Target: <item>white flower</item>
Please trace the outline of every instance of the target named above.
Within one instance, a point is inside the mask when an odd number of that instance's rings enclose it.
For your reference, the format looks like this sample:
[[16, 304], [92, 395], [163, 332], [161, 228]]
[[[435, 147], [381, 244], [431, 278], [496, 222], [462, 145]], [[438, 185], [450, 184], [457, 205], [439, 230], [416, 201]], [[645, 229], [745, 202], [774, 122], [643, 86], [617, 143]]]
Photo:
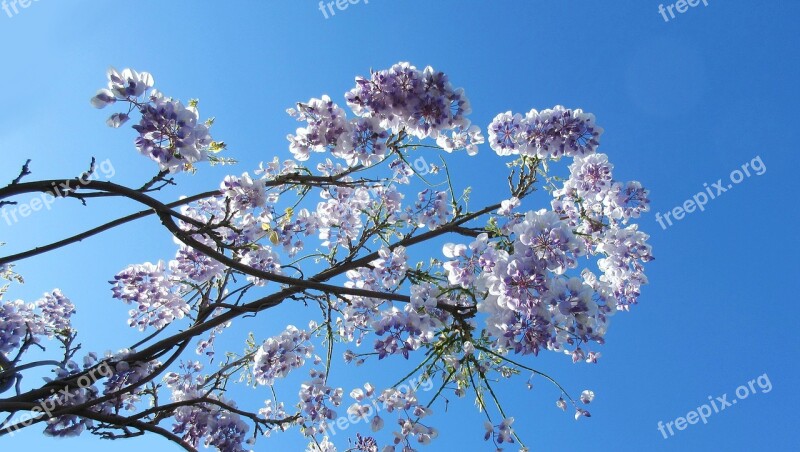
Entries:
[[117, 98], [138, 97], [143, 94], [154, 85], [154, 80], [150, 73], [146, 72], [139, 73], [131, 69], [124, 69], [121, 73], [111, 66], [107, 72], [109, 81], [108, 86], [109, 90], [115, 94]]

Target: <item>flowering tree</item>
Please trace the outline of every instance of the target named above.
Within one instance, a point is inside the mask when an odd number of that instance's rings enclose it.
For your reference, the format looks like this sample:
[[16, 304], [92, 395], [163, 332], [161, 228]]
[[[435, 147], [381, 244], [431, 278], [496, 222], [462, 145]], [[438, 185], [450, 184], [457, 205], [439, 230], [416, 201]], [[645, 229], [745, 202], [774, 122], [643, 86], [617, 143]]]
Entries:
[[[21, 281], [11, 263], [64, 246], [153, 214], [177, 243], [176, 255], [166, 262], [134, 264], [123, 269], [110, 281], [112, 297], [130, 306], [128, 325], [143, 332], [143, 339], [116, 352], [78, 354], [77, 333], [69, 323], [76, 307], [58, 288], [34, 303], [2, 300], [0, 320], [0, 412], [7, 412], [0, 435], [41, 424], [46, 435], [65, 437], [88, 432], [110, 440], [154, 433], [190, 451], [203, 445], [225, 451], [241, 451], [272, 432], [296, 429], [309, 439], [308, 451], [336, 451], [327, 433], [331, 422], [342, 414], [367, 420], [373, 432], [390, 429], [393, 435], [349, 438], [348, 451], [410, 451], [437, 438], [433, 409], [449, 395], [474, 397], [487, 422], [484, 439], [496, 446], [521, 442], [492, 386], [499, 380], [540, 375], [552, 382], [557, 406], [583, 417], [594, 395], [589, 389], [574, 398], [552, 378], [533, 368], [528, 356], [547, 349], [569, 355], [573, 362], [597, 362], [610, 316], [635, 304], [645, 280], [643, 264], [652, 259], [647, 237], [631, 221], [648, 209], [647, 191], [637, 182], [616, 182], [607, 156], [596, 152], [602, 131], [591, 114], [561, 107], [523, 114], [499, 113], [488, 127], [489, 148], [508, 161], [507, 191], [498, 189], [496, 203], [476, 208], [468, 206], [468, 191], [456, 194], [446, 163], [423, 178], [410, 163], [424, 155], [463, 150], [473, 156], [485, 141], [480, 129], [466, 119], [471, 110], [463, 89], [454, 89], [445, 73], [401, 63], [356, 79], [356, 86], [344, 96], [353, 117], [326, 96], [300, 103], [287, 112], [304, 125], [288, 137], [292, 159], [265, 161], [255, 172], [225, 177], [218, 189], [168, 202], [155, 198], [175, 186], [179, 173], [197, 171], [199, 163], [232, 164], [219, 154], [226, 146], [209, 135], [212, 121], [200, 122], [196, 100], [184, 104], [153, 89], [153, 78], [146, 72], [108, 70], [108, 86], [90, 100], [96, 108], [123, 106], [106, 121], [118, 128], [137, 115], [135, 148], [158, 165], [158, 174], [137, 189], [86, 177], [96, 165], [77, 178], [31, 181], [28, 162], [15, 180], [0, 190], [0, 202], [13, 205], [15, 196], [38, 192], [90, 202], [94, 197], [122, 197], [141, 203], [146, 209], [60, 241], [0, 259], [3, 278]], [[287, 305], [303, 306], [311, 321], [301, 327], [289, 325], [276, 336], [243, 336], [244, 352], [215, 353], [215, 338], [245, 317], [259, 316]], [[383, 359], [408, 360], [411, 372], [392, 387], [377, 388], [365, 380], [343, 389], [329, 382], [332, 369]], [[447, 239], [440, 256], [415, 262], [408, 255], [441, 237]], [[552, 196], [548, 209], [522, 211], [523, 200], [539, 188]], [[55, 374], [39, 388], [22, 385], [25, 374], [47, 365]], [[229, 387], [237, 382], [260, 388], [260, 401], [233, 399]], [[30, 361], [28, 350], [55, 342], [62, 350], [49, 361]], [[298, 389], [279, 384], [292, 372], [309, 375]], [[569, 162], [567, 179], [554, 175], [561, 161]], [[430, 396], [420, 393], [422, 385], [436, 390]]]

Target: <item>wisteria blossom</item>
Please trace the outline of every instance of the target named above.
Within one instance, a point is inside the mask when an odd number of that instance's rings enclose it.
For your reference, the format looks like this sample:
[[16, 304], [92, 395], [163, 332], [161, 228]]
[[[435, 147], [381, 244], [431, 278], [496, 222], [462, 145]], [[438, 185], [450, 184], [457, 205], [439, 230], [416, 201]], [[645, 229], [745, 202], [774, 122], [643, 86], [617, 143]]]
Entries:
[[[193, 164], [207, 160], [209, 151], [216, 152], [225, 146], [212, 140], [209, 130], [210, 124], [199, 121], [199, 117], [195, 101], [186, 106], [181, 102], [165, 96], [156, 90], [151, 90], [154, 84], [153, 78], [149, 73], [126, 69], [120, 72], [112, 67], [108, 71], [108, 89], [101, 89], [90, 101], [95, 108], [104, 108], [117, 102], [125, 102], [141, 114], [140, 122], [132, 127], [140, 134], [135, 141], [136, 147], [141, 154], [150, 158], [159, 164], [160, 169], [173, 173], [193, 168]], [[129, 113], [113, 113], [106, 122], [109, 126], [117, 128], [126, 123], [130, 118]]]
[[266, 340], [258, 349], [254, 356], [253, 373], [257, 382], [262, 385], [272, 385], [276, 379], [285, 377], [293, 369], [302, 367], [306, 359], [310, 357], [313, 352], [313, 346], [307, 343], [309, 336], [307, 332], [299, 330], [293, 326], [288, 326], [286, 330], [278, 336]]
[[489, 127], [489, 140], [491, 148], [500, 156], [506, 156], [514, 154], [520, 154], [523, 149], [527, 149], [526, 143], [521, 138], [522, 130], [522, 118], [520, 114], [512, 114], [510, 111], [496, 116]]
[[222, 274], [224, 267], [221, 263], [189, 247], [181, 246], [177, 252], [175, 258], [169, 261], [169, 270], [173, 278], [177, 280], [188, 280], [197, 283], [205, 283]]
[[332, 153], [335, 156], [342, 158], [351, 166], [358, 164], [370, 166], [381, 161], [387, 152], [386, 140], [388, 136], [387, 131], [382, 128], [376, 118], [366, 117], [354, 119], [350, 122], [345, 132], [340, 135], [337, 144]]
[[26, 303], [22, 300], [4, 301], [0, 305], [0, 354], [9, 354], [19, 348], [27, 341], [38, 343], [43, 339], [52, 339], [56, 336], [68, 337], [72, 331], [71, 318], [76, 312], [75, 304], [58, 289], [44, 294], [42, 298], [33, 303]]
[[[253, 269], [265, 272], [278, 274], [282, 273], [278, 256], [269, 245], [263, 245], [256, 249], [249, 250], [242, 255], [241, 263]], [[246, 279], [258, 286], [263, 286], [269, 282], [265, 279], [250, 275]]]
[[497, 154], [503, 156], [519, 154], [547, 158], [559, 158], [565, 155], [571, 157], [594, 153], [599, 145], [599, 138], [604, 130], [596, 125], [594, 115], [586, 113], [579, 109], [574, 110], [559, 106], [541, 111], [532, 110], [524, 116], [507, 112], [496, 116], [489, 127], [489, 141], [492, 148]]
[[37, 308], [41, 311], [42, 320], [46, 328], [48, 336], [52, 337], [54, 333], [71, 329], [71, 318], [76, 312], [75, 305], [58, 288], [50, 293], [46, 293], [36, 304]]
[[28, 333], [29, 328], [40, 329], [35, 321], [35, 315], [34, 313], [35, 305], [31, 304], [27, 304], [22, 300], [17, 300], [13, 301], [4, 301], [2, 305], [2, 315], [0, 315], [0, 353], [7, 354], [16, 349], [20, 346], [22, 341]]
[[458, 127], [449, 135], [440, 132], [436, 140], [437, 145], [447, 152], [451, 152], [455, 150], [465, 149], [468, 155], [473, 156], [478, 153], [478, 145], [483, 144], [485, 140], [478, 126], [472, 125], [466, 129]]
[[208, 151], [212, 144], [208, 126], [199, 122], [197, 109], [191, 105], [187, 107], [179, 101], [163, 97], [159, 92], [151, 96], [150, 102], [142, 108], [142, 117], [140, 123], [132, 127], [141, 134], [135, 143], [139, 152], [157, 162], [162, 170], [176, 172], [190, 168], [196, 163], [207, 160], [208, 156]]
[[305, 103], [298, 103], [297, 108], [288, 109], [288, 113], [299, 121], [306, 121], [309, 125], [304, 128], [298, 128], [295, 134], [287, 137], [290, 142], [290, 150], [296, 160], [301, 162], [307, 160], [312, 152], [333, 151], [341, 137], [349, 127], [346, 116], [346, 112], [332, 101], [327, 95], [319, 99], [314, 98]]
[[232, 209], [238, 212], [244, 212], [262, 207], [267, 203], [267, 199], [264, 179], [252, 179], [246, 171], [241, 177], [227, 176], [223, 181], [221, 185], [221, 189], [225, 195], [226, 199], [230, 200]]
[[459, 127], [466, 129], [470, 125], [466, 117], [471, 111], [471, 107], [462, 89], [457, 89], [452, 86], [447, 75], [428, 66], [421, 71], [408, 63], [399, 63], [388, 69], [373, 72], [370, 77], [356, 77], [356, 87], [345, 95], [348, 104], [356, 115], [379, 118], [381, 126], [397, 133], [402, 128], [420, 139], [428, 137], [437, 138], [440, 132]]
[[163, 261], [153, 264], [148, 262], [143, 264], [130, 266], [115, 276], [112, 285], [112, 296], [128, 304], [133, 304], [134, 308], [129, 311], [128, 325], [143, 331], [149, 327], [162, 328], [176, 319], [182, 319], [190, 310], [188, 303], [180, 296], [170, 277]]
[[326, 424], [329, 420], [336, 419], [337, 413], [336, 408], [342, 404], [343, 398], [343, 388], [335, 388], [327, 385], [325, 380], [326, 374], [313, 368], [309, 373], [311, 379], [301, 384], [299, 394], [300, 402], [299, 406], [302, 417], [302, 422], [306, 425], [304, 433], [308, 436], [312, 436], [325, 431]]

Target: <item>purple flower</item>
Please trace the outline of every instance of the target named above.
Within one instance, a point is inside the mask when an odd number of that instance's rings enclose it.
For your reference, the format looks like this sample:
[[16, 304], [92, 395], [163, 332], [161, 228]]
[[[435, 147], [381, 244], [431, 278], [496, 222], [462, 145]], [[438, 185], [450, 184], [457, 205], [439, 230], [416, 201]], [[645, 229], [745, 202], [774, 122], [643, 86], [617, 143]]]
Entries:
[[136, 265], [132, 265], [116, 275], [111, 283], [113, 297], [121, 300], [127, 304], [132, 304], [136, 307], [129, 312], [130, 316], [128, 325], [143, 331], [149, 327], [160, 329], [175, 320], [183, 318], [190, 310], [189, 306], [186, 302], [176, 291], [177, 287], [165, 270], [163, 261], [159, 261], [157, 264], [147, 263]]
[[519, 138], [522, 130], [522, 117], [518, 114], [512, 114], [510, 111], [496, 116], [488, 128], [490, 146], [498, 155], [503, 156], [518, 154], [525, 148], [526, 143]]
[[246, 171], [240, 178], [232, 175], [226, 176], [220, 186], [220, 188], [225, 197], [231, 201], [231, 207], [239, 215], [243, 215], [247, 212], [260, 207], [264, 207], [267, 203], [266, 188], [264, 179], [259, 179], [253, 180]]
[[44, 294], [44, 297], [36, 302], [36, 306], [41, 312], [42, 320], [46, 327], [48, 336], [52, 337], [54, 333], [66, 331], [71, 329], [71, 316], [76, 312], [74, 304], [57, 288], [53, 292]]
[[289, 374], [291, 370], [302, 367], [305, 363], [305, 359], [310, 357], [313, 352], [313, 346], [308, 344], [309, 334], [290, 325], [279, 335], [266, 340], [255, 353], [253, 360], [253, 373], [257, 382], [262, 385], [272, 385], [277, 378], [282, 378]]
[[532, 110], [523, 117], [519, 114], [508, 112], [498, 115], [489, 126], [489, 136], [490, 146], [499, 155], [533, 155], [543, 158], [559, 158], [564, 155], [571, 156], [580, 156], [594, 153], [599, 145], [599, 138], [604, 129], [596, 126], [594, 115], [585, 113], [581, 109], [572, 110], [557, 106], [543, 111]]
[[388, 134], [380, 125], [377, 118], [365, 117], [351, 120], [345, 132], [340, 135], [337, 144], [332, 153], [335, 156], [345, 159], [349, 166], [360, 164], [366, 166], [371, 166], [381, 161], [387, 152], [386, 141]]
[[135, 98], [141, 96], [154, 85], [153, 77], [147, 72], [138, 72], [134, 70], [126, 68], [121, 73], [112, 67], [108, 69], [107, 74], [109, 81], [108, 88], [116, 97], [121, 99], [130, 98]]
[[177, 252], [175, 258], [169, 262], [169, 269], [172, 274], [173, 279], [180, 281], [190, 281], [201, 284], [211, 280], [221, 275], [225, 268], [221, 263], [192, 248], [185, 246], [181, 246]]
[[[258, 249], [245, 251], [241, 259], [241, 263], [256, 270], [277, 274], [282, 274], [278, 255], [273, 251], [271, 247], [264, 245], [260, 245]], [[267, 284], [268, 280], [247, 274], [247, 280], [258, 286], [263, 286]]]
[[522, 254], [529, 250], [539, 259], [543, 260], [549, 270], [557, 274], [563, 274], [567, 269], [576, 266], [576, 257], [583, 255], [585, 251], [582, 243], [573, 233], [570, 227], [553, 212], [542, 209], [537, 212], [528, 212], [523, 222], [514, 227], [514, 232], [517, 236], [515, 247], [516, 252]]
[[141, 154], [146, 156], [157, 162], [162, 170], [167, 170], [172, 173], [191, 168], [193, 164], [208, 159], [208, 152], [212, 142], [208, 126], [198, 122], [198, 113], [195, 107], [186, 107], [179, 101], [166, 98], [159, 94], [154, 94], [148, 103], [141, 106], [141, 121], [132, 127], [139, 133], [139, 137], [135, 140], [135, 144]]
[[91, 98], [90, 103], [96, 108], [101, 109], [116, 102], [116, 98], [113, 92], [107, 89], [102, 89], [97, 92], [95, 96]]
[[379, 120], [382, 127], [397, 133], [402, 129], [421, 139], [426, 137], [437, 138], [442, 131], [459, 128], [463, 130], [469, 128], [469, 122], [465, 116], [471, 112], [469, 101], [462, 90], [453, 88], [445, 74], [427, 66], [422, 72], [408, 63], [398, 63], [389, 69], [373, 72], [369, 78], [357, 77], [355, 87], [345, 95], [348, 104], [356, 115], [373, 117]]
[[430, 189], [426, 189], [418, 194], [418, 200], [415, 204], [415, 212], [416, 224], [420, 227], [426, 227], [433, 230], [447, 222], [452, 214], [450, 201], [448, 197], [448, 193], [443, 191], [433, 191]]
[[21, 300], [14, 301], [3, 301], [0, 307], [0, 353], [8, 354], [17, 348], [21, 345], [21, 341], [29, 330], [29, 326], [37, 326], [40, 331], [44, 331], [43, 326], [34, 313], [35, 304], [27, 304]]
[[309, 125], [304, 128], [298, 128], [295, 135], [287, 135], [290, 144], [290, 150], [297, 161], [304, 161], [308, 159], [311, 151], [316, 152], [330, 151], [334, 149], [341, 135], [347, 131], [348, 125], [345, 111], [332, 102], [328, 96], [324, 96], [320, 99], [312, 99], [305, 103], [298, 103], [297, 109], [288, 109], [288, 113], [299, 121], [306, 121]]

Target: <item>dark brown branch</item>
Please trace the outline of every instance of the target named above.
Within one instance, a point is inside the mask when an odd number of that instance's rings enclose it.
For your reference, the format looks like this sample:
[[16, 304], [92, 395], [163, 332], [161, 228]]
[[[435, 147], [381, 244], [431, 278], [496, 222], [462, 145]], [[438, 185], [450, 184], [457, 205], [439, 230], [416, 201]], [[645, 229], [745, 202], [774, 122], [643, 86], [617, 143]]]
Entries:
[[[0, 257], [0, 265], [17, 261], [45, 253], [82, 240], [131, 221], [154, 214], [154, 210], [148, 209], [113, 221], [71, 237], [23, 252], [8, 256]], [[293, 183], [298, 184], [306, 183], [314, 186], [337, 185], [348, 186], [361, 184], [365, 181], [351, 182], [341, 182], [340, 179], [352, 173], [355, 168], [334, 176], [322, 176], [302, 175], [295, 173], [281, 176], [272, 181], [268, 181], [267, 186], [276, 186]], [[165, 205], [167, 207], [172, 208], [187, 204], [211, 196], [219, 195], [221, 193], [215, 190], [191, 196]], [[92, 195], [118, 195], [111, 193], [100, 192], [83, 195], [84, 198], [91, 197], [100, 197]], [[14, 195], [12, 194], [3, 194], [4, 190], [0, 188], [0, 199]], [[4, 204], [15, 204], [11, 201], [0, 201], [0, 205]], [[38, 183], [46, 185], [55, 181], [42, 181]], [[147, 191], [140, 188], [138, 191]], [[148, 186], [144, 184], [143, 188]]]
[[[408, 296], [351, 288], [340, 287], [309, 280], [305, 280], [254, 269], [235, 260], [196, 240], [191, 236], [197, 231], [185, 231], [176, 224], [172, 216], [184, 217], [172, 210], [165, 204], [141, 192], [114, 183], [103, 181], [89, 181], [75, 190], [83, 188], [111, 193], [131, 199], [154, 209], [164, 226], [177, 238], [185, 244], [228, 266], [245, 274], [281, 284], [294, 285], [310, 289], [329, 292], [407, 302], [411, 300]], [[42, 191], [43, 183], [48, 187], [51, 181], [42, 181], [8, 186], [0, 190], [0, 199], [7, 196], [30, 192]], [[82, 196], [71, 192], [66, 196], [77, 197]]]
[[[146, 348], [127, 357], [126, 361], [147, 361], [155, 354], [173, 347], [178, 342], [190, 339], [231, 320], [242, 314], [238, 312], [229, 311], [160, 341]], [[498, 208], [500, 204], [495, 204], [479, 211], [462, 217], [437, 229], [412, 237], [408, 237], [390, 246], [391, 250], [401, 245], [407, 247], [450, 232], [455, 228]], [[302, 292], [304, 288], [295, 286], [285, 288], [278, 292], [244, 305], [243, 308], [261, 311], [279, 305], [282, 301], [295, 294]], [[50, 395], [49, 388], [53, 386], [60, 386], [64, 389], [69, 389], [74, 380], [82, 375], [93, 371], [90, 369], [65, 381], [55, 381], [44, 387], [13, 397], [4, 400], [0, 399], [0, 409], [6, 402], [36, 400]], [[309, 281], [324, 281], [347, 272], [352, 269], [365, 265], [379, 257], [376, 251], [357, 260], [349, 262], [345, 265], [336, 266], [324, 271], [309, 279]]]
[[[0, 436], [10, 433], [46, 420], [52, 417], [56, 417], [66, 414], [72, 414], [83, 413], [91, 407], [116, 398], [146, 384], [154, 379], [169, 367], [182, 354], [189, 342], [188, 341], [176, 342], [178, 349], [166, 362], [157, 367], [154, 371], [137, 382], [121, 389], [84, 403], [72, 406], [67, 406], [51, 412], [49, 417], [41, 417], [21, 423], [0, 428]], [[30, 391], [45, 393], [40, 397], [32, 399], [37, 400], [45, 398], [52, 394], [77, 387], [75, 383], [82, 377], [88, 375], [94, 384], [98, 379], [94, 374], [102, 365], [108, 365], [107, 361], [103, 362], [85, 371], [61, 380], [52, 381], [38, 390]], [[0, 411], [8, 411], [20, 405], [19, 396], [6, 399], [0, 399]], [[126, 357], [125, 361], [133, 362], [137, 361]], [[48, 391], [52, 386], [61, 387]]]
[[27, 159], [21, 170], [19, 174], [16, 178], [12, 180], [11, 184], [14, 185], [18, 184], [21, 180], [24, 177], [31, 174], [31, 172], [29, 168], [29, 164], [31, 163], [31, 159]]
[[[245, 308], [261, 311], [277, 305], [289, 297], [310, 288], [327, 292], [408, 301], [408, 297], [402, 297], [398, 295], [348, 289], [321, 283], [354, 268], [366, 265], [373, 260], [379, 257], [376, 251], [359, 259], [329, 268], [312, 278], [300, 280], [295, 278], [281, 277], [289, 286], [276, 293], [243, 306]], [[178, 228], [172, 217], [175, 213], [166, 205], [140, 192], [108, 182], [92, 181], [82, 188], [106, 191], [135, 200], [152, 208], [162, 220], [163, 225], [188, 245], [205, 252], [202, 248], [208, 248], [192, 239], [184, 237], [189, 233]], [[240, 313], [230, 311], [204, 322], [196, 324], [187, 330], [164, 339], [139, 352], [126, 357], [126, 361], [146, 361], [179, 343], [207, 331], [240, 315]], [[410, 246], [456, 230], [467, 222], [499, 208], [498, 203], [471, 214], [463, 216], [437, 229], [415, 236], [409, 236], [390, 246], [390, 250], [400, 246]], [[64, 389], [70, 389], [80, 374], [67, 380], [55, 381], [42, 388], [4, 400], [0, 400], [0, 407], [17, 401], [36, 400], [49, 396], [49, 387], [60, 386]], [[107, 400], [134, 389], [151, 380], [160, 372], [156, 372], [141, 382], [104, 397], [90, 401], [80, 406], [63, 408], [58, 414], [72, 413]], [[36, 191], [44, 191], [41, 184], [49, 185], [50, 181], [11, 186], [0, 189], [0, 199], [17, 194]], [[266, 279], [275, 279], [276, 275], [269, 273], [256, 271], [246, 266], [242, 272]], [[162, 372], [169, 364], [165, 364], [158, 369]], [[218, 254], [215, 250], [209, 249], [211, 255]], [[242, 266], [237, 261], [230, 261], [237, 266]], [[6, 433], [11, 430], [4, 429], [0, 431]], [[84, 374], [94, 369], [88, 369]]]
[[[85, 239], [126, 223], [152, 215], [156, 212], [150, 208], [115, 220], [71, 237], [23, 252], [3, 257], [0, 257], [0, 265], [14, 262], [48, 252]], [[208, 197], [219, 195], [219, 191], [209, 191], [164, 205], [170, 208], [178, 207]]]
[[83, 417], [97, 421], [102, 422], [116, 426], [129, 426], [156, 434], [176, 444], [186, 451], [197, 452], [194, 448], [185, 443], [180, 437], [159, 426], [141, 421], [136, 420], [132, 420], [126, 417], [112, 414], [104, 414], [96, 413], [88, 410], [84, 410], [76, 414]]

